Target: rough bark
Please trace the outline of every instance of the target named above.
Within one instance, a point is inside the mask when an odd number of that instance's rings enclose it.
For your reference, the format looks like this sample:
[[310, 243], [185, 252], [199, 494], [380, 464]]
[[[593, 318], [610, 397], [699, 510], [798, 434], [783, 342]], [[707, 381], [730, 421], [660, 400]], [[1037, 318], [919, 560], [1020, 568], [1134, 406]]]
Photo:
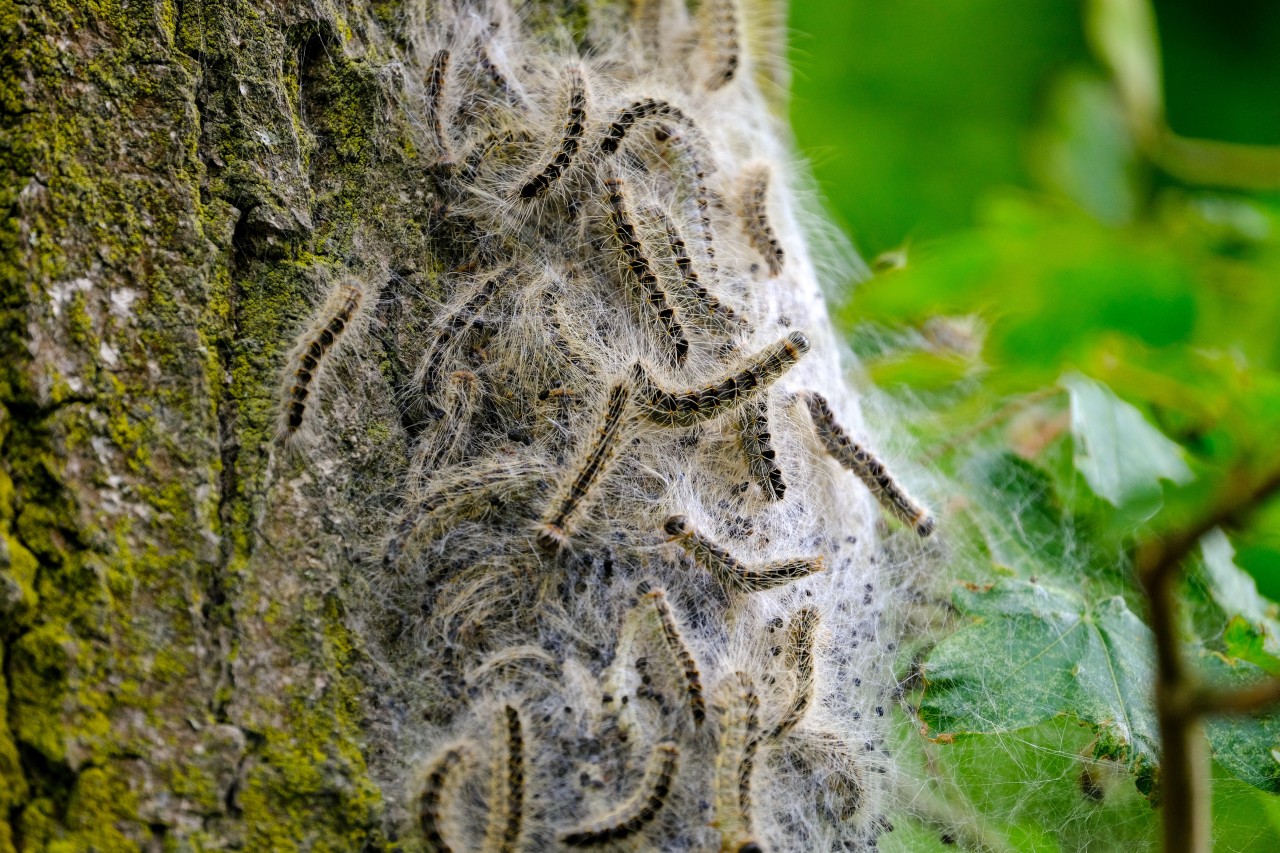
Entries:
[[[0, 523], [0, 851], [173, 849], [350, 850], [421, 845], [408, 814], [430, 756], [453, 737], [486, 738], [494, 702], [530, 696], [549, 709], [556, 691], [512, 682], [484, 697], [466, 676], [520, 637], [546, 650], [550, 623], [582, 615], [583, 590], [600, 589], [591, 632], [617, 631], [646, 575], [668, 584], [678, 617], [695, 633], [708, 690], [742, 664], [744, 631], [767, 656], [766, 623], [789, 613], [798, 591], [770, 593], [734, 611], [713, 587], [675, 579], [695, 571], [660, 531], [682, 488], [666, 476], [628, 468], [635, 505], [615, 510], [615, 526], [556, 556], [511, 550], [489, 562], [490, 580], [519, 588], [483, 599], [513, 616], [496, 629], [457, 602], [461, 632], [445, 636], [424, 612], [443, 603], [427, 594], [449, 557], [426, 558], [412, 578], [384, 577], [386, 544], [412, 505], [411, 469], [424, 418], [405, 397], [418, 359], [485, 230], [458, 212], [414, 99], [428, 75], [418, 34], [440, 10], [395, 1], [177, 0], [0, 3], [3, 208]], [[859, 626], [878, 656], [863, 657], [847, 634], [828, 642], [825, 698], [843, 736], [856, 731], [878, 752], [881, 723], [849, 721], [883, 702], [887, 687], [879, 622], [879, 547], [872, 504], [803, 434], [807, 415], [793, 406], [774, 430], [792, 463], [790, 489], [812, 517], [767, 517], [757, 493], [735, 498], [728, 488], [749, 478], [716, 429], [646, 452], [692, 469], [690, 480], [729, 506], [747, 556], [787, 542], [821, 551], [845, 580], [819, 593], [835, 627]], [[751, 312], [759, 333], [739, 343], [738, 358], [787, 332], [778, 320], [803, 326], [815, 343], [803, 381], [855, 412], [842, 389], [837, 352], [797, 227], [781, 225], [790, 279], [751, 274], [726, 292]], [[359, 335], [329, 365], [302, 436], [280, 441], [292, 357], [336, 284], [352, 276], [366, 284]], [[519, 24], [565, 51], [602, 52], [600, 34], [630, 27], [629, 7], [567, 1], [532, 4]], [[595, 428], [608, 370], [574, 388], [585, 402], [562, 417], [572, 428], [533, 435], [557, 488]], [[874, 838], [876, 809], [865, 803], [844, 832], [829, 790], [841, 776], [829, 768], [810, 795], [837, 825], [811, 837]], [[546, 839], [593, 816], [609, 798], [596, 793], [588, 805], [558, 800], [536, 805]], [[553, 661], [585, 679], [600, 678], [614, 651], [565, 641]], [[814, 763], [779, 748], [763, 756], [781, 777], [813, 776]], [[688, 806], [680, 846], [716, 843], [696, 805]], [[764, 100], [752, 94], [728, 120], [761, 125]], [[773, 52], [758, 50], [757, 77], [779, 76]], [[765, 47], [777, 34], [747, 28], [745, 38]], [[864, 671], [872, 689], [854, 697], [851, 677]], [[590, 756], [572, 755], [561, 770], [585, 767]], [[543, 426], [563, 416], [529, 409]], [[727, 186], [714, 215], [730, 216]], [[739, 252], [723, 264], [748, 269]], [[881, 770], [868, 759], [853, 775]], [[774, 793], [804, 790], [783, 780]]]

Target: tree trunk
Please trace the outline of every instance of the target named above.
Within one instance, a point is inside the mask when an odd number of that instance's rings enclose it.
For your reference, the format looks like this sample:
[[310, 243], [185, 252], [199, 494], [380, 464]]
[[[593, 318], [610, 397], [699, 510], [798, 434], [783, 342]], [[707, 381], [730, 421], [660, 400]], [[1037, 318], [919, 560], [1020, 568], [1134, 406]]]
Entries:
[[[890, 593], [883, 522], [862, 476], [889, 510], [927, 535], [933, 522], [834, 423], [862, 430], [806, 244], [810, 239], [780, 121], [779, 25], [727, 3], [542, 1], [513, 14], [504, 4], [210, 0], [0, 3], [5, 118], [0, 511], [0, 850], [250, 849], [539, 849], [598, 842], [608, 828], [659, 849], [807, 850], [871, 844], [880, 830], [892, 635], [881, 611]], [[676, 105], [639, 109], [627, 122], [622, 109], [650, 97]]]

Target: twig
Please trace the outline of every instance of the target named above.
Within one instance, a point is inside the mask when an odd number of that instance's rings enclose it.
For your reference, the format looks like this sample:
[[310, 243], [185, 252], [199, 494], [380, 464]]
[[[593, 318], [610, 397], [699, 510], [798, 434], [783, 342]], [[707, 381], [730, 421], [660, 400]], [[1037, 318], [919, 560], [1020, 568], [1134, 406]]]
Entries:
[[1178, 571], [1204, 535], [1217, 527], [1240, 524], [1280, 489], [1280, 467], [1256, 482], [1237, 488], [1248, 474], [1240, 470], [1227, 479], [1224, 496], [1210, 513], [1162, 540], [1150, 540], [1138, 548], [1135, 560], [1138, 576], [1151, 602], [1151, 625], [1156, 641], [1157, 662], [1156, 703], [1162, 746], [1161, 777], [1164, 847], [1166, 853], [1204, 853], [1210, 850], [1207, 757], [1199, 719], [1207, 713], [1236, 712], [1259, 708], [1280, 696], [1280, 681], [1229, 693], [1201, 688], [1187, 671], [1178, 649], [1176, 586]]
[[1222, 690], [1205, 688], [1191, 692], [1185, 711], [1189, 714], [1203, 715], [1218, 714], [1245, 714], [1262, 710], [1273, 704], [1280, 703], [1280, 678], [1272, 678], [1251, 686], [1234, 690]]

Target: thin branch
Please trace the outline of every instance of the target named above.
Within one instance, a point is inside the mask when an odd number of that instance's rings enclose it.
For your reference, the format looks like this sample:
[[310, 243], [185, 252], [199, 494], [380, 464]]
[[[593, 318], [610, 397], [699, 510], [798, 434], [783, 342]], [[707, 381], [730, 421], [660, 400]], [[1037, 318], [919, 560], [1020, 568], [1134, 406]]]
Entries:
[[1272, 678], [1249, 687], [1232, 690], [1202, 688], [1191, 693], [1186, 708], [1187, 713], [1197, 715], [1226, 714], [1230, 715], [1251, 713], [1263, 710], [1272, 705], [1280, 703], [1280, 678]]
[[1215, 528], [1236, 525], [1242, 522], [1267, 500], [1280, 490], [1280, 466], [1248, 488], [1232, 488], [1243, 475], [1228, 478], [1228, 493], [1215, 509], [1182, 531], [1178, 531], [1162, 540], [1151, 539], [1137, 549], [1136, 566], [1140, 578], [1150, 578], [1174, 573], [1198, 544], [1201, 538]]
[[1138, 576], [1151, 603], [1151, 627], [1155, 636], [1157, 658], [1156, 705], [1162, 745], [1162, 817], [1165, 853], [1204, 853], [1210, 849], [1207, 756], [1200, 725], [1200, 716], [1238, 704], [1241, 709], [1258, 707], [1273, 694], [1280, 694], [1280, 680], [1232, 694], [1198, 688], [1180, 656], [1175, 588], [1179, 570], [1204, 535], [1218, 527], [1241, 523], [1280, 489], [1280, 467], [1250, 485], [1245, 471], [1238, 471], [1227, 479], [1223, 497], [1214, 509], [1185, 528], [1161, 539], [1152, 539], [1139, 547], [1135, 559]]

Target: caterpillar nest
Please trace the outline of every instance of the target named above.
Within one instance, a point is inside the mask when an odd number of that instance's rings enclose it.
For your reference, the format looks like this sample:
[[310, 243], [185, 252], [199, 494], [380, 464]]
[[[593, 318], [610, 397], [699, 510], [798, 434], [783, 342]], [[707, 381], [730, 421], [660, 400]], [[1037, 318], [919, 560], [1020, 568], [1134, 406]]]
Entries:
[[[359, 557], [367, 593], [352, 605], [376, 665], [373, 769], [390, 803], [391, 830], [407, 850], [543, 850], [569, 848], [795, 851], [868, 848], [883, 829], [889, 771], [885, 717], [872, 712], [891, 695], [894, 636], [885, 605], [900, 582], [883, 543], [918, 541], [935, 530], [933, 519], [890, 474], [891, 457], [873, 456], [821, 291], [784, 131], [761, 92], [748, 13], [728, 0], [686, 5], [638, 0], [629, 14], [597, 12], [581, 42], [524, 21], [506, 5], [465, 5], [414, 25], [399, 98], [417, 128], [423, 175], [452, 265], [438, 277], [438, 302], [372, 281], [338, 287], [299, 341], [280, 406], [294, 449], [328, 433], [326, 408], [303, 404], [307, 383], [325, 381], [325, 400], [343, 393], [330, 369], [316, 373], [337, 317], [348, 339], [367, 326], [353, 315], [378, 310], [381, 326], [414, 361], [395, 395], [406, 447], [398, 494], [387, 496], [371, 553]], [[831, 767], [853, 793], [832, 808]], [[342, 359], [363, 358], [359, 341], [343, 339]]]

